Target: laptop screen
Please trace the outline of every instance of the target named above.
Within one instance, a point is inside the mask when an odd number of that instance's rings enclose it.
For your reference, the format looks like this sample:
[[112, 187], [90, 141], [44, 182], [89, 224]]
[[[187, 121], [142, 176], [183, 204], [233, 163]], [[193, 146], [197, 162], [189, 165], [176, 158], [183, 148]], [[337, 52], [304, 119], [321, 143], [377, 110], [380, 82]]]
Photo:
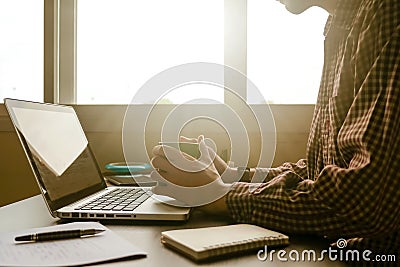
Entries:
[[49, 104], [36, 103], [5, 99], [6, 106], [15, 127], [26, 152], [40, 188], [48, 203], [52, 211], [81, 199], [105, 187], [105, 183], [88, 143], [87, 139], [76, 114], [72, 107]]

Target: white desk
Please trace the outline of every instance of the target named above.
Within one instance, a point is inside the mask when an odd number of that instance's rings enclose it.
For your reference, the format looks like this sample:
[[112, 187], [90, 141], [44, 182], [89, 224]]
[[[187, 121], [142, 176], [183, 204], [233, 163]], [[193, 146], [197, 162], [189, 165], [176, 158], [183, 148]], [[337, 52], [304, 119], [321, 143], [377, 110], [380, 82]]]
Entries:
[[[148, 256], [145, 258], [127, 260], [103, 264], [98, 266], [127, 266], [131, 267], [158, 266], [172, 267], [189, 266], [197, 266], [199, 265], [182, 256], [164, 247], [160, 242], [160, 235], [161, 231], [172, 229], [200, 227], [222, 225], [227, 224], [226, 220], [219, 218], [212, 218], [200, 212], [194, 212], [188, 222], [176, 224], [168, 224], [149, 222], [124, 222], [124, 224], [109, 223], [103, 222], [104, 224], [122, 237], [135, 244], [148, 252]], [[40, 227], [53, 225], [57, 223], [57, 219], [52, 218], [49, 213], [41, 196], [40, 195], [5, 206], [0, 208], [0, 232], [4, 232], [27, 228]], [[201, 266], [291, 266], [305, 266], [309, 267], [316, 266], [322, 267], [327, 266], [335, 267], [346, 266], [344, 263], [331, 261], [327, 259], [323, 262], [281, 262], [275, 257], [274, 262], [264, 261], [259, 261], [255, 251], [244, 255], [201, 264]], [[284, 249], [287, 251], [294, 250], [300, 251], [313, 249], [317, 251], [328, 248], [325, 240], [312, 237], [291, 237], [291, 245]]]

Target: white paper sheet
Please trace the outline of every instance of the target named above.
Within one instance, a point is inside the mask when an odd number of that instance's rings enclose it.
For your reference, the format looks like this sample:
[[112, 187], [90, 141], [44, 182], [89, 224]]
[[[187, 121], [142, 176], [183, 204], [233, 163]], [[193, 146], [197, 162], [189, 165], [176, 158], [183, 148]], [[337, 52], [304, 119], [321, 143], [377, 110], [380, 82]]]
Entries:
[[52, 111], [36, 110], [30, 110], [18, 108], [13, 108], [19, 123], [20, 130], [35, 153], [41, 160], [54, 174], [58, 176], [62, 175], [65, 171], [78, 157], [86, 147], [88, 143], [79, 121], [73, 113], [64, 113]]
[[[101, 224], [96, 222], [77, 222], [43, 228], [29, 229], [12, 233], [0, 233], [0, 266], [6, 266], [10, 267], [17, 266], [70, 266], [90, 264], [132, 256], [146, 255], [146, 253], [129, 242], [123, 239]], [[106, 231], [94, 236], [80, 238], [43, 242], [29, 242], [17, 243], [13, 240], [17, 236], [27, 234], [59, 230], [88, 229], [88, 228], [105, 229]]]

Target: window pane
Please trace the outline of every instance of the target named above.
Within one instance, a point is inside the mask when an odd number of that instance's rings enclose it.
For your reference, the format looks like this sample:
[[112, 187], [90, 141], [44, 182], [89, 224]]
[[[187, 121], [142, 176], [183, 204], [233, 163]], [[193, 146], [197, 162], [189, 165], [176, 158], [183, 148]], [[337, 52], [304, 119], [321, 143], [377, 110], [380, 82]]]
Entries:
[[43, 101], [43, 23], [44, 19], [43, 14], [44, 7], [43, 0], [2, 0], [0, 3], [0, 34], [1, 38], [0, 45], [0, 102], [2, 103], [4, 97], [13, 98], [17, 98], [35, 101]]
[[[158, 73], [174, 66], [190, 62], [212, 62], [223, 64], [223, 52], [224, 24], [223, 16], [224, 0], [219, 0], [78, 0], [77, 40], [77, 103], [129, 103], [137, 90], [149, 79]], [[215, 94], [202, 96], [223, 101], [223, 92], [215, 89]], [[164, 102], [179, 103], [181, 99], [171, 94], [171, 98]]]
[[[263, 94], [266, 101], [270, 103], [297, 104], [315, 103], [322, 71], [323, 61], [323, 32], [328, 13], [320, 8], [314, 7], [299, 15], [294, 15], [288, 12], [278, 1], [248, 0], [248, 53], [247, 58], [248, 62], [247, 73], [249, 78]], [[250, 94], [248, 100], [252, 103], [257, 103], [261, 101]]]

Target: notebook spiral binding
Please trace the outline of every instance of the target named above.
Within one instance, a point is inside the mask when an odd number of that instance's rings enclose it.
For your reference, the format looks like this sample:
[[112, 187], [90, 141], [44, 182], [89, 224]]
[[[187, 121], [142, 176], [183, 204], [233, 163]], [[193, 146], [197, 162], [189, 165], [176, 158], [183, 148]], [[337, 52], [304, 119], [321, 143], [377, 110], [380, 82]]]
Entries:
[[216, 245], [209, 246], [205, 246], [204, 249], [208, 251], [209, 256], [216, 256], [221, 254], [238, 252], [239, 251], [244, 251], [254, 249], [260, 247], [264, 245], [277, 246], [282, 245], [286, 245], [288, 242], [284, 235], [279, 235], [275, 237], [271, 236], [242, 240], [234, 242], [227, 243], [223, 243]]

